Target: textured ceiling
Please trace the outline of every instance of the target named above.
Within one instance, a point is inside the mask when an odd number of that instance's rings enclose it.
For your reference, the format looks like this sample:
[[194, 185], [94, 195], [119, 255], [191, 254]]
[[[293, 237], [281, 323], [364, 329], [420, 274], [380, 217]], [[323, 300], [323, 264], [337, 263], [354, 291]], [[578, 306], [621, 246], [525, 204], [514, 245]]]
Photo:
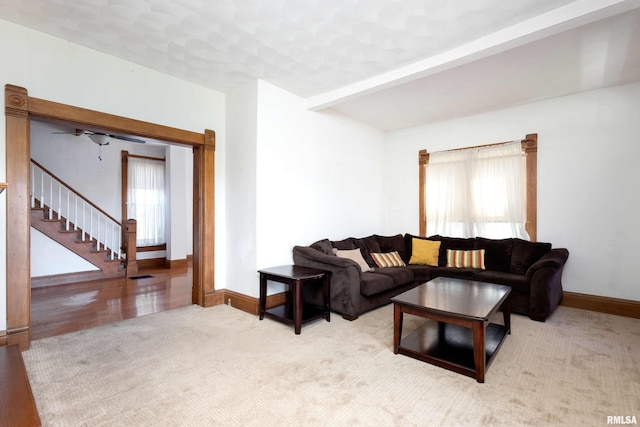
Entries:
[[638, 0], [274, 0], [0, 0], [0, 18], [77, 44], [82, 45], [221, 92], [259, 78], [304, 97], [312, 110], [330, 108], [379, 128], [389, 130], [443, 120], [590, 89], [640, 80]]
[[0, 0], [0, 18], [143, 65], [221, 92], [257, 77], [302, 96], [317, 95], [442, 52], [566, 4], [574, 0], [475, 0], [471, 1], [437, 0], [167, 0]]

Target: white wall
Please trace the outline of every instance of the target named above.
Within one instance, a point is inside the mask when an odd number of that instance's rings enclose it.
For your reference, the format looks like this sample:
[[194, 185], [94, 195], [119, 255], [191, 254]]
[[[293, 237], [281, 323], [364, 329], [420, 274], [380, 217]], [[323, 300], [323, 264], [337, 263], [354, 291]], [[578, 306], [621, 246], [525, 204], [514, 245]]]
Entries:
[[192, 248], [193, 234], [192, 221], [193, 215], [192, 202], [193, 153], [193, 149], [171, 145], [166, 147], [166, 182], [168, 186], [169, 199], [167, 206], [167, 244], [166, 259], [171, 260], [185, 260], [188, 254], [193, 254]]
[[[32, 246], [42, 249], [42, 252], [32, 250], [30, 256], [31, 262], [30, 266], [31, 272], [31, 277], [38, 277], [76, 272], [95, 271], [100, 270], [96, 266], [80, 257], [65, 247], [54, 241], [44, 234], [31, 227], [30, 237]], [[48, 256], [41, 256], [44, 251]]]
[[[221, 93], [203, 88], [152, 70], [33, 31], [0, 20], [0, 82], [26, 87], [30, 96], [197, 132], [202, 132], [207, 128], [216, 131], [217, 148], [216, 155], [216, 247], [223, 247], [225, 236], [224, 212], [225, 184], [224, 156], [225, 136], [225, 96]], [[0, 299], [0, 331], [6, 329], [6, 242], [5, 221], [0, 221]], [[225, 251], [219, 249], [216, 253], [215, 279], [217, 288], [225, 287]], [[5, 122], [0, 120], [0, 182], [5, 181], [6, 173], [5, 161], [6, 157]], [[0, 209], [6, 216], [6, 192], [0, 196]]]
[[563, 275], [564, 289], [568, 291], [640, 301], [640, 289], [637, 284], [640, 235], [637, 224], [640, 217], [640, 192], [637, 188], [640, 172], [637, 163], [640, 156], [640, 82], [627, 85], [562, 97], [498, 111], [430, 125], [389, 132], [386, 143], [386, 232], [418, 232], [418, 150], [423, 149], [433, 152], [441, 150], [524, 138], [527, 133], [538, 133], [538, 240], [551, 242], [555, 247], [567, 247], [571, 253]]
[[384, 132], [334, 113], [317, 113], [306, 110], [304, 99], [265, 82], [258, 80], [228, 95], [227, 112], [228, 116], [227, 173], [228, 192], [229, 244], [228, 272], [234, 271], [228, 287], [245, 295], [258, 296], [259, 287], [257, 269], [292, 263], [292, 249], [294, 245], [306, 245], [323, 238], [339, 239], [353, 235], [359, 236], [377, 232], [382, 226], [382, 171]]
[[227, 117], [226, 184], [226, 215], [229, 219], [227, 226], [227, 236], [226, 249], [229, 254], [227, 258], [227, 270], [229, 274], [228, 288], [247, 294], [252, 294], [245, 292], [247, 279], [255, 274], [257, 252], [256, 241], [256, 170], [257, 156], [256, 149], [257, 127], [257, 80], [235, 89], [227, 95]]
[[305, 100], [266, 82], [259, 81], [258, 118], [257, 211], [258, 255], [257, 264], [260, 268], [292, 262], [292, 249], [294, 245], [307, 245], [324, 238], [335, 240], [352, 236], [364, 236], [379, 232], [382, 226], [384, 141], [384, 132], [333, 112], [313, 112], [305, 109]]

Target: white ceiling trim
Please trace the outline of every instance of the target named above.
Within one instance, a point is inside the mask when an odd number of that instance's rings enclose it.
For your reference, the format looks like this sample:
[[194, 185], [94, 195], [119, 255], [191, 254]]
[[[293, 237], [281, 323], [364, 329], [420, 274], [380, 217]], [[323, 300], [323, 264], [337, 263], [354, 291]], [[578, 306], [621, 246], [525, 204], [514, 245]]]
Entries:
[[425, 77], [526, 44], [640, 7], [640, 0], [579, 0], [491, 34], [443, 53], [388, 72], [383, 73], [356, 83], [306, 99], [306, 105], [309, 110], [318, 111], [366, 95]]

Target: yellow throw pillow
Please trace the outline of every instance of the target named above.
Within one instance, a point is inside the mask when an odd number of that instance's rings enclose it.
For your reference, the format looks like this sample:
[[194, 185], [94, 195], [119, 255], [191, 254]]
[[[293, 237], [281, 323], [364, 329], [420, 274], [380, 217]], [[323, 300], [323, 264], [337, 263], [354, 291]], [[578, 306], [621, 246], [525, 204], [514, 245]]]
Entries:
[[438, 266], [439, 255], [439, 251], [441, 243], [440, 241], [435, 241], [412, 238], [412, 252], [409, 264], [416, 264]]

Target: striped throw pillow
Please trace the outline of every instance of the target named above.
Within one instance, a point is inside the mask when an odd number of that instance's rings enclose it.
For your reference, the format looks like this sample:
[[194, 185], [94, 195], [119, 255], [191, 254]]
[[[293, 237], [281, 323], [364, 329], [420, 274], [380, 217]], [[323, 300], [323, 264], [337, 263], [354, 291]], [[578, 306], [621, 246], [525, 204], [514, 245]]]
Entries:
[[371, 253], [371, 255], [376, 264], [379, 268], [394, 267], [402, 267], [406, 266], [404, 262], [397, 251], [385, 253]]
[[485, 269], [485, 262], [484, 264], [485, 253], [485, 249], [477, 250], [453, 250], [447, 249], [447, 267], [460, 268], [474, 268]]

